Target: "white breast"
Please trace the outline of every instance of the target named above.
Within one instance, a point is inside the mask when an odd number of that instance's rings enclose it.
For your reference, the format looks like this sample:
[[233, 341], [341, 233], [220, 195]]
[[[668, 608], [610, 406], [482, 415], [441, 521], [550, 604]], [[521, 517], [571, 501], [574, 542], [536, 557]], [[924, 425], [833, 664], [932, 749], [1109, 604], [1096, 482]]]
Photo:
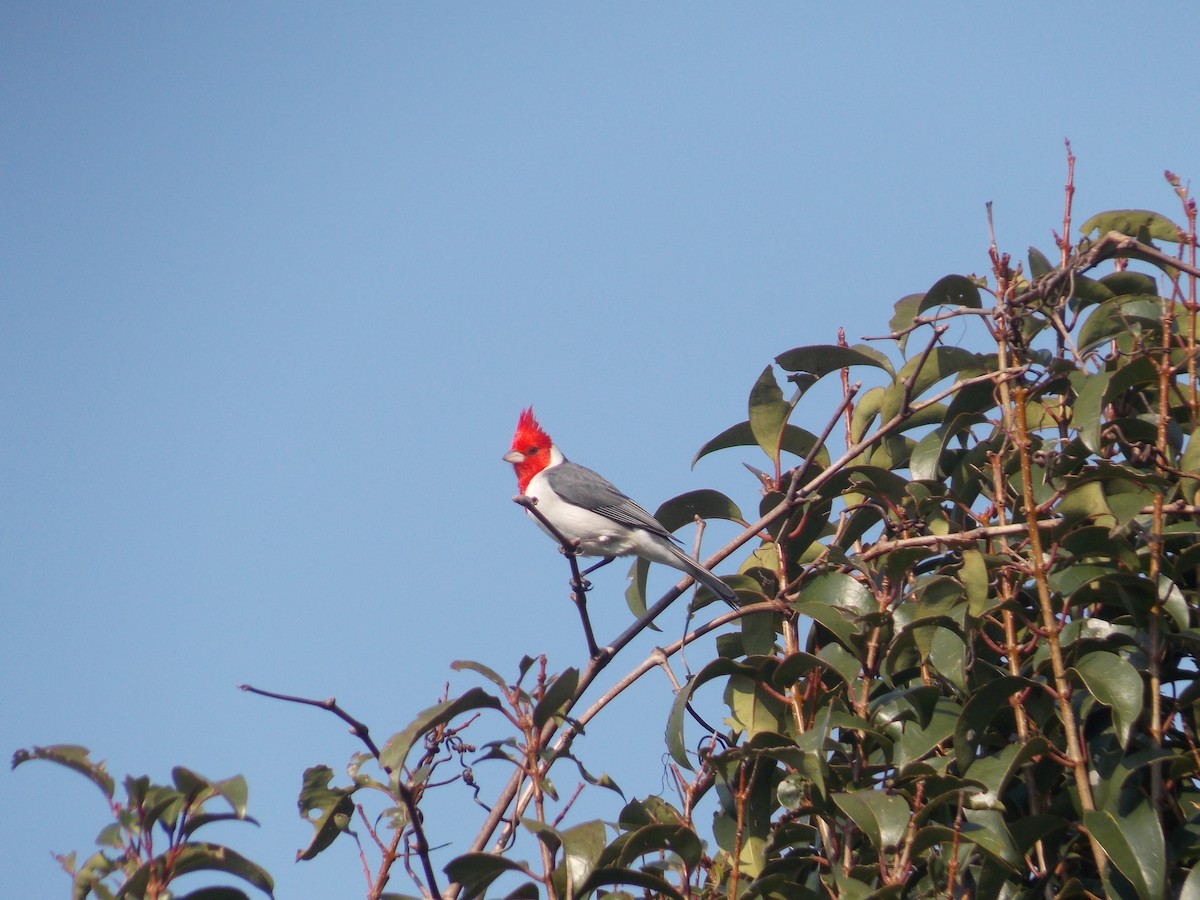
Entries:
[[[637, 552], [639, 532], [599, 514], [564, 501], [550, 489], [543, 473], [538, 473], [529, 482], [525, 494], [537, 500], [537, 509], [569, 540], [579, 540], [582, 554], [588, 556], [623, 556]], [[533, 517], [543, 529], [542, 523]]]

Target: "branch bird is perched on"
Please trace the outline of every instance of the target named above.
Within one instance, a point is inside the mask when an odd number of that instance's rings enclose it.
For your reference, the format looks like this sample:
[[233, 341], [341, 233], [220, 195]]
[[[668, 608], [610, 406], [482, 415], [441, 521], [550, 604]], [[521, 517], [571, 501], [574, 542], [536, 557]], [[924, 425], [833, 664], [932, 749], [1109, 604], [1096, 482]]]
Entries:
[[[568, 461], [539, 424], [530, 408], [522, 411], [510, 450], [502, 458], [513, 465], [521, 494], [536, 501], [536, 508], [568, 541], [578, 541], [580, 555], [604, 558], [591, 571], [619, 556], [634, 555], [681, 570], [710, 589], [729, 605], [736, 608], [736, 595], [730, 587], [682, 551], [669, 531], [640, 506], [594, 471]], [[543, 530], [545, 526], [533, 516]]]

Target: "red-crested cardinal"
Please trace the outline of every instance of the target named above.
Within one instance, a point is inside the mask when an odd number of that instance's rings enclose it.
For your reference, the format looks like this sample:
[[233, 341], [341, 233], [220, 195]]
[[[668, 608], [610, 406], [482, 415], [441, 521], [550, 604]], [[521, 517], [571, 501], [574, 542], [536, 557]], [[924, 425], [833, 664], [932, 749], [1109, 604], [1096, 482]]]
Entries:
[[[520, 493], [536, 501], [536, 508], [567, 540], [579, 542], [580, 555], [604, 558], [593, 569], [612, 561], [615, 557], [634, 555], [681, 570], [706, 586], [732, 607], [736, 608], [736, 593], [711, 572], [686, 555], [677, 545], [676, 539], [651, 515], [596, 472], [567, 460], [536, 420], [531, 407], [522, 412], [510, 449], [502, 458], [513, 465]], [[550, 532], [531, 514], [542, 530]]]

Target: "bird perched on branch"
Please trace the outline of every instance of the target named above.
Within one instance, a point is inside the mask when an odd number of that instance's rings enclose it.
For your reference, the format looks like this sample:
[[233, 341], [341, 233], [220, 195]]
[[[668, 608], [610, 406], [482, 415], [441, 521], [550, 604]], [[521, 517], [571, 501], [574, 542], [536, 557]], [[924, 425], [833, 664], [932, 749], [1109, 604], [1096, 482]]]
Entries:
[[[567, 541], [577, 541], [580, 555], [603, 558], [588, 573], [618, 557], [634, 555], [681, 570], [706, 586], [732, 607], [736, 607], [736, 595], [730, 587], [682, 551], [673, 535], [650, 514], [596, 472], [567, 460], [540, 425], [529, 407], [521, 413], [510, 451], [502, 458], [513, 465], [520, 493], [536, 501], [536, 509]], [[544, 531], [559, 539], [530, 513]]]

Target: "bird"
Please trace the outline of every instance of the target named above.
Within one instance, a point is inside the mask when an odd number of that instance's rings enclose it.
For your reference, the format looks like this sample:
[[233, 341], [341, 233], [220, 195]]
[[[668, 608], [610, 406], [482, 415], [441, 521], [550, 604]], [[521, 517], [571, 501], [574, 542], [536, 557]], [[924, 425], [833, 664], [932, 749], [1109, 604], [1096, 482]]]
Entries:
[[[514, 466], [519, 493], [535, 502], [537, 511], [569, 541], [578, 543], [579, 555], [603, 558], [586, 572], [590, 572], [620, 556], [636, 556], [681, 570], [708, 588], [733, 608], [737, 608], [735, 592], [714, 574], [684, 553], [671, 533], [649, 513], [597, 472], [568, 460], [540, 425], [530, 407], [522, 411], [509, 451], [501, 458]], [[558, 539], [532, 512], [527, 510], [542, 529], [553, 538]]]

